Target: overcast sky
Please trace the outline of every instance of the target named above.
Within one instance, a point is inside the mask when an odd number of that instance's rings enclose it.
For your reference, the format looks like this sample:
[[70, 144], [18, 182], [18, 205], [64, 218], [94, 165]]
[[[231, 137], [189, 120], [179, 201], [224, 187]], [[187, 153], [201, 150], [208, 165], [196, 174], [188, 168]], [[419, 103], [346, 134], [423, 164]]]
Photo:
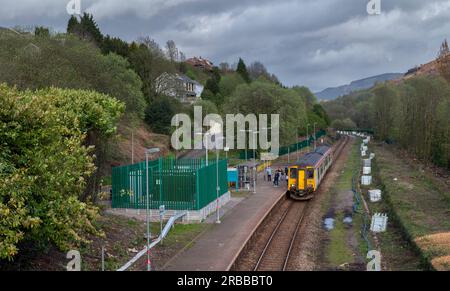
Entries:
[[[342, 85], [354, 80], [382, 73], [403, 72], [416, 65], [427, 62], [434, 58], [444, 38], [450, 37], [450, 0], [381, 0], [381, 15], [368, 15], [366, 8], [368, 0], [180, 0], [81, 0], [82, 10], [93, 14], [103, 33], [118, 36], [129, 41], [148, 34], [162, 45], [171, 38], [187, 56], [200, 56], [208, 58], [216, 64], [225, 61], [232, 64], [241, 56], [248, 64], [254, 61], [262, 61], [271, 72], [275, 73], [285, 85], [305, 85], [316, 91], [332, 86]], [[66, 11], [67, 0], [0, 0], [0, 25], [5, 27], [37, 25], [49, 26], [58, 31], [64, 31], [69, 17]]]

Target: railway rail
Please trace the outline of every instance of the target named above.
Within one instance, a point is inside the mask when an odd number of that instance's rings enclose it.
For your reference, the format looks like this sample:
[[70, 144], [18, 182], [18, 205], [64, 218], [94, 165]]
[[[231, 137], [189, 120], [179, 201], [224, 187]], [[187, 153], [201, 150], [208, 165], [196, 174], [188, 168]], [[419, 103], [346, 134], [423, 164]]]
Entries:
[[[293, 248], [298, 245], [298, 241], [302, 239], [299, 235], [299, 231], [304, 223], [308, 210], [308, 206], [312, 201], [294, 201], [283, 197], [268, 213], [262, 223], [257, 227], [237, 258], [230, 269], [234, 271], [285, 271], [290, 269], [290, 263], [293, 258]], [[334, 156], [338, 157], [350, 138], [347, 137], [342, 139], [334, 149]]]

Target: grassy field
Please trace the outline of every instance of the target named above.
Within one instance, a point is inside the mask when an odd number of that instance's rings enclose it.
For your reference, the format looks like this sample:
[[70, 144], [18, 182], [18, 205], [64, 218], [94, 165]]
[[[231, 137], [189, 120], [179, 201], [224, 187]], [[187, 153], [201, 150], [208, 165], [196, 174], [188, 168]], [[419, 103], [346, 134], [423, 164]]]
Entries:
[[388, 232], [379, 235], [382, 247], [382, 252], [390, 264], [390, 269], [411, 270], [416, 270], [433, 268], [433, 260], [441, 258], [439, 262], [434, 265], [434, 269], [445, 269], [445, 259], [450, 253], [442, 249], [442, 244], [433, 244], [433, 237], [426, 239], [428, 235], [440, 235], [448, 233], [450, 229], [450, 219], [448, 194], [435, 185], [433, 181], [427, 174], [424, 169], [412, 166], [399, 156], [394, 150], [385, 145], [371, 146], [377, 155], [372, 167], [374, 174], [374, 186], [383, 190], [383, 203], [371, 205], [371, 211], [376, 212], [384, 212], [389, 214], [390, 220], [388, 227]]
[[[351, 215], [351, 208], [353, 204], [353, 197], [351, 192], [352, 186], [352, 179], [355, 172], [359, 166], [359, 154], [358, 150], [359, 146], [358, 142], [354, 142], [344, 167], [340, 173], [336, 182], [329, 190], [329, 200], [322, 206], [323, 212], [328, 217], [332, 216], [334, 219], [334, 228], [328, 232], [327, 236], [328, 240], [325, 249], [325, 260], [327, 265], [326, 269], [344, 269], [342, 270], [354, 269], [358, 270], [362, 268], [362, 258], [360, 251], [361, 239], [359, 233], [363, 221], [361, 216], [357, 215]], [[352, 222], [350, 225], [343, 222], [344, 218], [348, 216], [352, 216]]]

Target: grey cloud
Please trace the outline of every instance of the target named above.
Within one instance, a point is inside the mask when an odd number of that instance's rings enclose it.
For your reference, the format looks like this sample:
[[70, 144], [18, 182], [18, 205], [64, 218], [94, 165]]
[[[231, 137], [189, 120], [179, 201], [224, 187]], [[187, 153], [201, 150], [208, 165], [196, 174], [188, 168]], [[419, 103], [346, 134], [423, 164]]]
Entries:
[[[356, 79], [387, 72], [402, 72], [413, 66], [434, 58], [441, 42], [450, 33], [450, 2], [446, 0], [382, 0], [382, 16], [369, 16], [366, 12], [367, 0], [226, 0], [81, 0], [83, 9], [93, 13], [103, 32], [129, 40], [145, 35], [153, 37], [162, 45], [170, 38], [189, 56], [198, 55], [209, 58], [216, 63], [226, 61], [233, 63], [241, 56], [249, 63], [257, 60], [262, 62], [287, 85], [302, 84], [317, 90], [346, 83]], [[29, 25], [47, 25], [61, 31], [65, 29], [68, 16], [64, 8], [69, 0], [1, 0], [0, 26]]]

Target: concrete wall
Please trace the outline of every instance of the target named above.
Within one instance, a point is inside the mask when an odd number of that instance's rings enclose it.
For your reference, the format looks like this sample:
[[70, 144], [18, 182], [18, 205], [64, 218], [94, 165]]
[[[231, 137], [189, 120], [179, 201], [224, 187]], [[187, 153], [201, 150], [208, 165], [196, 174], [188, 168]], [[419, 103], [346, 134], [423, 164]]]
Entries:
[[[215, 200], [209, 204], [205, 207], [199, 210], [188, 211], [187, 215], [183, 218], [182, 222], [187, 224], [196, 223], [202, 223], [205, 219], [216, 211], [216, 202]], [[125, 216], [125, 217], [134, 218], [138, 220], [145, 221], [146, 219], [146, 209], [108, 209], [106, 212], [111, 214]], [[231, 199], [231, 193], [227, 192], [219, 198], [219, 207], [221, 208], [228, 203]], [[150, 209], [150, 222], [160, 222], [159, 209]], [[168, 220], [172, 216], [182, 211], [176, 210], [167, 210], [164, 216], [164, 220]]]

